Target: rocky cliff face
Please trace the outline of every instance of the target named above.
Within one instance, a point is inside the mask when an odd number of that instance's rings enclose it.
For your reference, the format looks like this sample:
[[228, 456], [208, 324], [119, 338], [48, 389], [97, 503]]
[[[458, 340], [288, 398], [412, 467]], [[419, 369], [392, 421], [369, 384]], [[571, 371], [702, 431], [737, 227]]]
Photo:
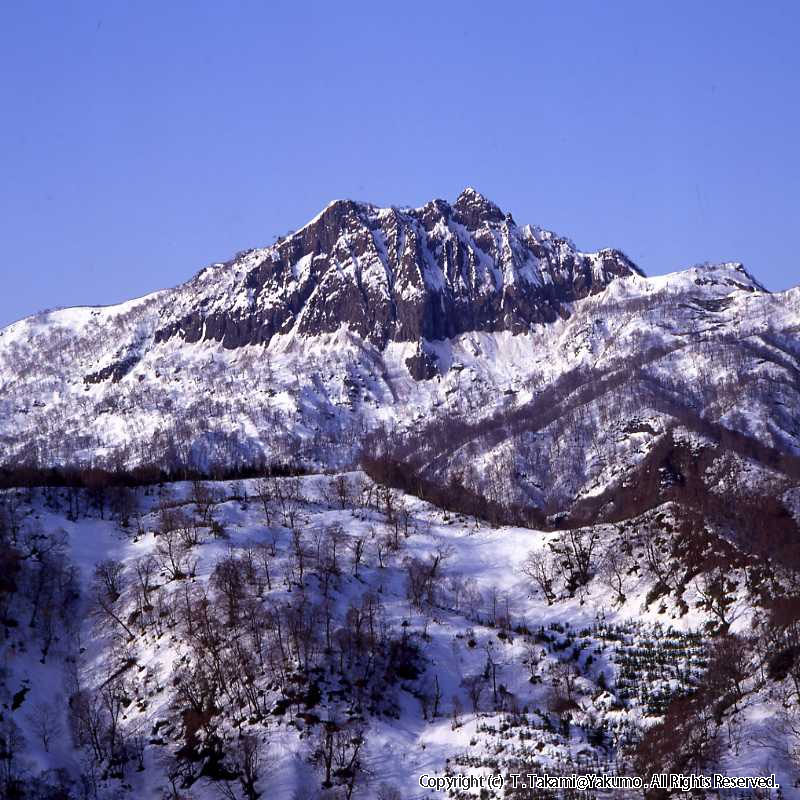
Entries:
[[381, 208], [347, 200], [335, 201], [302, 229], [266, 249], [245, 252], [231, 262], [202, 271], [172, 302], [165, 304], [156, 342], [181, 337], [188, 342], [215, 340], [230, 348], [269, 342], [276, 335], [293, 331], [311, 335], [332, 332], [344, 325], [382, 350], [390, 341], [418, 342], [417, 353], [406, 362], [417, 380], [432, 376], [437, 366], [426, 343], [471, 331], [522, 331], [566, 315], [566, 304], [604, 289], [613, 278], [641, 272], [618, 250], [604, 250], [590, 254], [579, 252], [568, 240], [530, 226], [522, 226], [475, 190], [468, 187], [452, 205], [437, 199], [418, 209]]

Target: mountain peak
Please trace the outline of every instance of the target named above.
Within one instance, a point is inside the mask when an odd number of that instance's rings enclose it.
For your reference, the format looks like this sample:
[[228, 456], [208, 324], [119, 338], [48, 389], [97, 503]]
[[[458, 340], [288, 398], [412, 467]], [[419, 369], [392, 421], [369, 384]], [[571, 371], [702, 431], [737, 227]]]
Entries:
[[503, 211], [494, 203], [473, 187], [467, 186], [459, 195], [453, 206], [454, 211], [467, 227], [474, 228], [485, 222], [501, 222], [505, 217]]
[[488, 204], [494, 205], [487, 197], [474, 187], [468, 185], [459, 193], [456, 203], [463, 200], [468, 201], [476, 201]]
[[708, 287], [713, 291], [727, 294], [734, 291], [759, 292], [769, 294], [769, 290], [754, 277], [744, 266], [741, 262], [730, 261], [724, 262], [712, 262], [697, 263], [690, 267], [661, 277], [656, 280], [678, 281], [683, 282], [688, 281], [698, 286]]
[[227, 282], [210, 281], [198, 292], [180, 292], [162, 317], [154, 338], [159, 342], [178, 337], [189, 343], [214, 339], [229, 349], [270, 342], [274, 336], [293, 333], [305, 336], [333, 333], [343, 326], [383, 351], [390, 342], [416, 344], [420, 355], [406, 362], [414, 378], [431, 377], [439, 368], [424, 356], [428, 343], [450, 339], [471, 331], [519, 333], [569, 315], [567, 305], [604, 289], [614, 279], [638, 273], [638, 269], [618, 251], [583, 253], [561, 237], [534, 237], [472, 186], [465, 188], [453, 205], [436, 199], [419, 208], [385, 209], [351, 200], [335, 200], [301, 229], [264, 251], [255, 251], [237, 260]]

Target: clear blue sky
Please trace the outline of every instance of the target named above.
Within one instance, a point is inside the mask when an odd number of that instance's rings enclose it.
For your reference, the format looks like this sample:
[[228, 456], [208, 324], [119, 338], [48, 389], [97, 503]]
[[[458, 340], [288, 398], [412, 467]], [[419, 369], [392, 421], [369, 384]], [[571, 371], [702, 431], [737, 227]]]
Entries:
[[0, 9], [0, 244], [2, 248], [0, 325], [49, 306], [115, 302], [183, 281], [201, 267], [298, 227], [335, 197], [352, 197], [382, 204], [417, 205], [437, 196], [453, 200], [464, 185], [474, 185], [522, 222], [536, 223], [569, 236], [583, 249], [619, 246], [652, 275], [706, 260], [741, 260], [772, 290], [800, 282], [794, 238], [800, 213], [800, 3], [628, 2], [421, 3], [65, 2], [49, 2], [3, 3]]

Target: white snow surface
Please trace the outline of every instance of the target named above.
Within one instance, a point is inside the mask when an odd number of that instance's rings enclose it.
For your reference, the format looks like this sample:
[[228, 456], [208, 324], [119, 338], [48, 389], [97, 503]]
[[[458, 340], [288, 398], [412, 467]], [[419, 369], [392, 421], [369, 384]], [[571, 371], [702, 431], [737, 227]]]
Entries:
[[[441, 774], [459, 758], [504, 758], [514, 750], [514, 739], [496, 735], [506, 715], [489, 710], [488, 702], [474, 714], [462, 681], [484, 669], [489, 652], [497, 666], [499, 682], [531, 716], [546, 712], [549, 675], [562, 656], [540, 644], [532, 648], [539, 661], [531, 671], [526, 665], [529, 637], [513, 631], [517, 628], [572, 633], [593, 661], [577, 684], [577, 701], [567, 742], [533, 727], [536, 759], [547, 770], [591, 751], [579, 725], [602, 719], [621, 735], [628, 723], [654, 724], [639, 701], [609, 708], [609, 697], [594, 686], [601, 670], [612, 685], [621, 673], [615, 654], [620, 646], [599, 633], [617, 626], [630, 632], [632, 644], [656, 633], [668, 640], [686, 632], [703, 631], [709, 619], [690, 588], [688, 610], [682, 611], [671, 602], [645, 602], [650, 583], [642, 577], [628, 576], [625, 603], [619, 605], [609, 588], [596, 579], [584, 590], [549, 605], [520, 569], [527, 553], [544, 549], [556, 534], [508, 527], [494, 528], [441, 511], [412, 497], [404, 498], [413, 517], [412, 532], [403, 543], [403, 551], [381, 569], [372, 546], [388, 522], [371, 510], [335, 510], [326, 498], [327, 475], [304, 477], [302, 524], [308, 531], [339, 522], [349, 540], [367, 536], [367, 554], [358, 578], [345, 568], [337, 587], [337, 603], [357, 602], [370, 591], [384, 603], [387, 625], [399, 630], [403, 624], [420, 645], [425, 670], [418, 681], [404, 681], [398, 691], [400, 717], [370, 719], [364, 762], [366, 776], [355, 797], [373, 798], [381, 781], [393, 785], [409, 800], [430, 796], [417, 785], [420, 773]], [[191, 511], [189, 484], [173, 484], [158, 494], [139, 495], [145, 513], [142, 536], [94, 516], [73, 522], [43, 505], [41, 493], [31, 506], [22, 500], [24, 524], [68, 534], [70, 559], [79, 569], [85, 593], [96, 563], [107, 558], [121, 559], [130, 576], [135, 559], [154, 550], [155, 504], [166, 499]], [[66, 642], [57, 643], [43, 665], [23, 626], [1, 647], [5, 690], [10, 696], [26, 685], [30, 690], [13, 716], [25, 733], [28, 758], [38, 766], [80, 770], [78, 754], [67, 735], [59, 738], [48, 754], [38, 747], [25, 713], [38, 702], [62, 698], [66, 689], [64, 658], [70, 655]], [[231, 537], [225, 541], [206, 538], [194, 551], [199, 563], [191, 585], [207, 583], [217, 559], [274, 534], [277, 545], [276, 570], [290, 550], [290, 532], [279, 525], [267, 524], [250, 482], [214, 485], [222, 496], [213, 513]], [[144, 712], [131, 705], [122, 719], [126, 730], [149, 734], [156, 721], [173, 718], [170, 674], [186, 652], [172, 632], [163, 635], [139, 634], [124, 650], [136, 665], [129, 673], [137, 698], [147, 698]], [[791, 797], [793, 775], [785, 744], [776, 741], [772, 725], [778, 710], [767, 694], [757, 693], [744, 704], [736, 720], [741, 744], [724, 748], [718, 768], [730, 774], [777, 773]], [[287, 725], [281, 716], [246, 727], [263, 738], [264, 771], [260, 785], [265, 797], [288, 800], [320, 783], [320, 771], [310, 763], [312, 748], [302, 726]], [[441, 602], [424, 616], [407, 600], [403, 563], [406, 558], [425, 558], [437, 550], [448, 554], [443, 566]], [[84, 618], [80, 630], [79, 671], [83, 685], [97, 688], [119, 660], [107, 631]], [[144, 773], [130, 772], [127, 792], [113, 779], [103, 783], [101, 797], [161, 798], [166, 782], [161, 765], [162, 746], [148, 746]], [[430, 689], [435, 675], [442, 693], [440, 717], [424, 720], [414, 687]], [[732, 631], [746, 634], [749, 624], [748, 599], [740, 584]], [[456, 576], [472, 587], [479, 599], [470, 606], [445, 589]], [[508, 614], [512, 627], [507, 636], [491, 621], [494, 595], [501, 614]], [[211, 784], [201, 780], [192, 786], [191, 797], [204, 800], [219, 796]], [[453, 727], [453, 697], [460, 698], [459, 726]], [[168, 592], [182, 591], [183, 580], [163, 583]], [[229, 498], [244, 487], [250, 496], [248, 503]], [[478, 774], [493, 771], [476, 766], [453, 769]], [[287, 596], [285, 586], [274, 587], [271, 596]], [[315, 580], [309, 577], [307, 590], [314, 594]]]

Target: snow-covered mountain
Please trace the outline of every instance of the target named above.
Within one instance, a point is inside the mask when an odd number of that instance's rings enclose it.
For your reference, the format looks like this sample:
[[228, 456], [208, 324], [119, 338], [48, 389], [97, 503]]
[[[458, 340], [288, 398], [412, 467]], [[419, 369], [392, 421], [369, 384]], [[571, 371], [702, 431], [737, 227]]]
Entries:
[[796, 410], [800, 401], [800, 290], [770, 294], [739, 264], [706, 265], [649, 279], [616, 249], [582, 254], [567, 239], [531, 226], [518, 227], [511, 216], [470, 188], [451, 205], [437, 199], [418, 209], [382, 208], [338, 200], [293, 235], [205, 269], [185, 284], [116, 306], [47, 311], [0, 331], [0, 464], [33, 466], [90, 465], [117, 468], [153, 463], [204, 472], [263, 463], [299, 463], [309, 469], [354, 467], [360, 457], [366, 431], [391, 431], [391, 447], [428, 480], [463, 483], [469, 490], [553, 514], [583, 508], [583, 516], [618, 513], [603, 500], [641, 482], [641, 470], [663, 474], [679, 470], [672, 487], [687, 478], [673, 453], [712, 452], [715, 478], [739, 487], [794, 477], [800, 439]]
[[[419, 776], [505, 776], [504, 790], [449, 788], [449, 798], [539, 798], [536, 790], [511, 785], [510, 775], [776, 774], [781, 791], [723, 790], [713, 798], [793, 798], [800, 783], [800, 291], [769, 293], [739, 264], [704, 265], [650, 279], [616, 249], [584, 254], [566, 239], [515, 220], [469, 188], [451, 205], [439, 199], [413, 210], [337, 200], [296, 233], [203, 270], [185, 284], [115, 306], [48, 310], [0, 330], [0, 569], [0, 792], [19, 800], [213, 800], [406, 800], [435, 797]], [[642, 797], [633, 791], [547, 794], [561, 798]], [[655, 786], [646, 800], [672, 797]]]

